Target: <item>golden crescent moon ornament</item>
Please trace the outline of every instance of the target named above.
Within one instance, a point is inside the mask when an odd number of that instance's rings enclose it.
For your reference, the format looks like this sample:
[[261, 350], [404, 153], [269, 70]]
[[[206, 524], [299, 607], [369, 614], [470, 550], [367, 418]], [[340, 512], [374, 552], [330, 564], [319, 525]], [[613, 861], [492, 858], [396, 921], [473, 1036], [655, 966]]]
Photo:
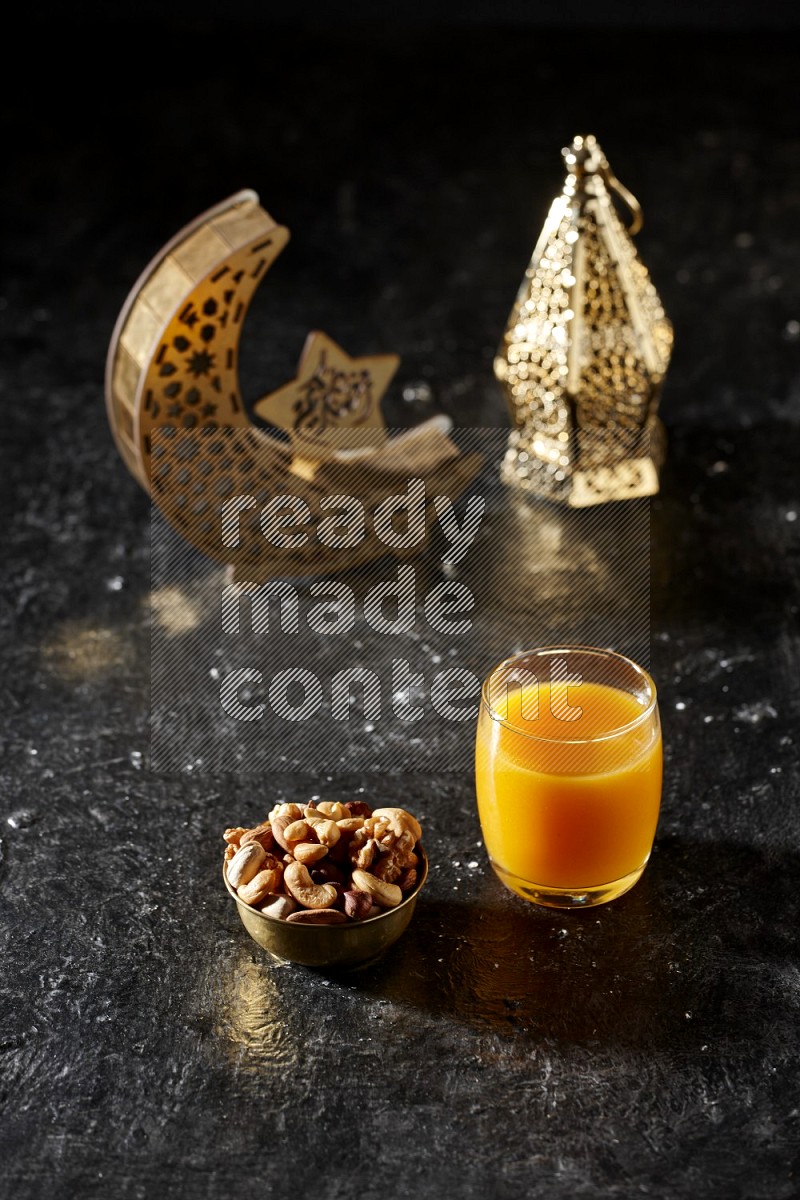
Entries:
[[[256, 402], [254, 413], [289, 438], [281, 441], [253, 423], [242, 400], [237, 366], [244, 317], [258, 285], [289, 240], [289, 232], [261, 207], [257, 193], [246, 188], [200, 215], [163, 247], [135, 283], [117, 319], [107, 354], [105, 386], [108, 420], [122, 460], [168, 520], [199, 551], [230, 566], [235, 579], [257, 581], [272, 575], [317, 574], [330, 568], [324, 551], [312, 538], [302, 547], [274, 546], [263, 538], [257, 509], [279, 495], [300, 496], [314, 517], [324, 496], [355, 495], [372, 512], [409, 473], [423, 475], [435, 489], [459, 493], [477, 470], [476, 456], [462, 456], [448, 435], [450, 420], [439, 415], [393, 438], [387, 438], [380, 401], [401, 360], [394, 354], [352, 358], [324, 333], [311, 332], [303, 349], [296, 378]], [[222, 510], [227, 498], [253, 497], [253, 504], [241, 512], [236, 543], [223, 539]], [[387, 547], [372, 534], [348, 552], [347, 567], [385, 555]], [[339, 550], [334, 566], [344, 564]]]

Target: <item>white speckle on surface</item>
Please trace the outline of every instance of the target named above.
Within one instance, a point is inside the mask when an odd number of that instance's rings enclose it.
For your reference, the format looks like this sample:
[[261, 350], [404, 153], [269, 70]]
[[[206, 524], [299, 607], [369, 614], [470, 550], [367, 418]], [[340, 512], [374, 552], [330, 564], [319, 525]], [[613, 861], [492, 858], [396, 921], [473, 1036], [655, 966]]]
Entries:
[[794, 510], [788, 510], [785, 514], [785, 520], [791, 523], [797, 521], [797, 512]]
[[479, 866], [478, 861], [473, 860], [467, 863], [467, 868], [471, 870], [476, 870]]
[[787, 322], [784, 328], [783, 335], [787, 341], [795, 341], [800, 339], [800, 321], [792, 319]]
[[703, 720], [704, 724], [708, 724], [713, 723], [714, 719], [713, 715], [704, 715]]
[[136, 769], [141, 769], [143, 756], [141, 751], [136, 750], [132, 750], [129, 755], [131, 765]]
[[118, 574], [107, 579], [105, 583], [106, 589], [111, 592], [118, 592], [122, 590], [124, 586], [124, 578]]
[[675, 709], [678, 711], [684, 711], [687, 707], [685, 701], [677, 701], [675, 704]]
[[776, 718], [778, 715], [777, 711], [772, 704], [766, 701], [758, 701], [750, 704], [741, 705], [734, 713], [734, 719], [743, 722], [754, 725], [759, 723], [765, 719]]
[[31, 825], [37, 820], [37, 816], [31, 810], [22, 808], [15, 810], [7, 816], [6, 823], [13, 829], [20, 829], [25, 828]]
[[725, 473], [730, 469], [728, 463], [722, 460], [718, 460], [709, 466], [707, 473], [712, 476]]

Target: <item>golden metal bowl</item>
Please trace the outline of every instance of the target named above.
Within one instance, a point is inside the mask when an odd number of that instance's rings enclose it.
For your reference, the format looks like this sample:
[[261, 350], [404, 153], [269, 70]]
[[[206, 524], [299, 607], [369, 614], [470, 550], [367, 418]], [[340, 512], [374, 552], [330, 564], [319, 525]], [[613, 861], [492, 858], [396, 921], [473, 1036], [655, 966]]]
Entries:
[[261, 912], [242, 901], [227, 880], [225, 865], [223, 865], [223, 879], [228, 892], [236, 902], [240, 918], [245, 928], [256, 943], [276, 958], [309, 967], [334, 969], [365, 965], [376, 959], [402, 935], [411, 920], [418, 896], [427, 879], [428, 859], [423, 847], [416, 845], [415, 850], [419, 857], [418, 882], [413, 891], [397, 906], [371, 919], [339, 925], [307, 925], [284, 921]]

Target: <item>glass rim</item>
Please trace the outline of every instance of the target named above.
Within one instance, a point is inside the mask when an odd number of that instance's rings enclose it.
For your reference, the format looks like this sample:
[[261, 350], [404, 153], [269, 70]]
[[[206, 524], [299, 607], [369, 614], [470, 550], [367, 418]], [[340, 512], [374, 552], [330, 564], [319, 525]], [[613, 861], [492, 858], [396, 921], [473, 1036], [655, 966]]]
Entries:
[[[485, 678], [481, 690], [481, 703], [491, 719], [516, 734], [536, 742], [562, 746], [583, 746], [619, 737], [634, 730], [651, 717], [657, 706], [658, 700], [656, 685], [649, 672], [629, 657], [609, 648], [577, 644], [557, 645], [532, 647], [511, 656], [496, 664]], [[558, 738], [546, 737], [524, 730], [497, 712], [489, 699], [489, 686], [492, 679], [501, 669], [510, 667], [522, 659], [549, 654], [562, 654], [567, 655], [577, 653], [592, 654], [598, 657], [615, 660], [630, 667], [647, 685], [650, 698], [647, 705], [638, 716], [622, 725], [605, 732], [581, 738]]]

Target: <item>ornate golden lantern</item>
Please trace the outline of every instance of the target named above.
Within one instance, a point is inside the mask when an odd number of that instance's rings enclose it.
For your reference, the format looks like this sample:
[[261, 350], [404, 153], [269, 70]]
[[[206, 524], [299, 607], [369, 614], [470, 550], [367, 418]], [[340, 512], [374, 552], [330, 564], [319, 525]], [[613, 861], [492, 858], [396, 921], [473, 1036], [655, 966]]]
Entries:
[[[672, 347], [674, 333], [648, 273], [637, 254], [631, 237], [641, 226], [641, 211], [635, 198], [618, 182], [594, 136], [577, 137], [563, 152], [568, 171], [563, 190], [553, 202], [516, 299], [494, 367], [507, 396], [514, 424], [502, 468], [502, 478], [534, 493], [578, 507], [653, 494], [658, 490], [658, 470], [664, 455], [664, 430], [655, 414]], [[629, 208], [632, 220], [627, 230], [616, 212], [614, 194]]]

